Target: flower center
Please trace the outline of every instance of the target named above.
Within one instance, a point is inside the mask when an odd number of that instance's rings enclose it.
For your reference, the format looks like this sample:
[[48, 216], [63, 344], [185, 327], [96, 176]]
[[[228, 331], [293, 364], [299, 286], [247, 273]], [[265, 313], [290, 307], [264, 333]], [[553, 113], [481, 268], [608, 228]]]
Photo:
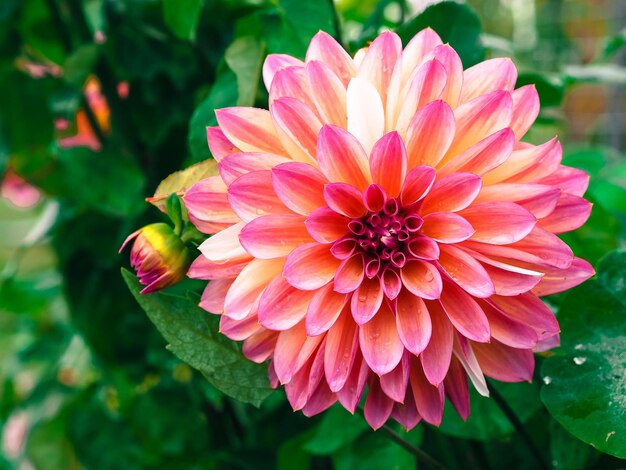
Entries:
[[390, 268], [394, 270], [402, 268], [412, 256], [410, 247], [410, 243], [416, 238], [423, 223], [422, 218], [415, 212], [415, 206], [403, 206], [398, 198], [385, 198], [377, 204], [368, 204], [367, 191], [365, 201], [369, 210], [364, 216], [351, 219], [348, 224], [349, 232], [343, 237], [335, 242], [331, 248], [331, 252], [337, 259], [345, 259], [359, 252], [363, 255], [366, 276], [371, 279]]

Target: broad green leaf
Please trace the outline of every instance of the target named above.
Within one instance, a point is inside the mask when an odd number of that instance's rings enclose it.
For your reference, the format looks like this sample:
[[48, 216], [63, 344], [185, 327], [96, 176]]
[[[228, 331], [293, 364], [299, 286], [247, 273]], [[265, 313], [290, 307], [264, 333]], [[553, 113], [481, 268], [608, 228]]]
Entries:
[[171, 174], [160, 183], [155, 192], [154, 196], [146, 200], [154, 205], [162, 211], [165, 211], [165, 204], [167, 199], [171, 194], [175, 193], [181, 196], [184, 195], [184, 192], [197, 182], [201, 180], [217, 174], [217, 162], [211, 158], [191, 166], [183, 170], [178, 171]]
[[166, 24], [177, 37], [183, 40], [195, 41], [196, 36], [196, 32], [204, 3], [204, 0], [163, 0], [163, 10], [164, 20]]
[[468, 6], [454, 2], [447, 1], [430, 6], [420, 14], [397, 29], [397, 32], [405, 45], [418, 32], [428, 27], [433, 28], [440, 36], [444, 43], [449, 43], [454, 48], [461, 58], [465, 69], [483, 60], [485, 51], [480, 39], [481, 25], [478, 17]]
[[264, 52], [265, 48], [264, 44], [253, 36], [246, 36], [238, 38], [226, 49], [224, 58], [227, 64], [237, 77], [237, 87], [238, 91], [237, 106], [252, 106], [254, 103], [259, 83], [264, 56]]
[[552, 466], [553, 470], [568, 470], [588, 468], [587, 462], [594, 456], [594, 451], [592, 447], [583, 443], [575, 438], [570, 434], [559, 424], [553, 420], [550, 420], [550, 451]]
[[322, 455], [331, 454], [340, 448], [353, 442], [368, 428], [366, 421], [360, 415], [353, 415], [339, 405], [335, 405], [325, 413], [314, 434], [310, 440], [306, 443], [305, 448], [312, 453]]
[[333, 18], [334, 13], [332, 3], [327, 0], [310, 1], [294, 0], [272, 0], [284, 20], [294, 31], [299, 41], [305, 49], [314, 35], [321, 30], [326, 32], [334, 36], [336, 32], [334, 27]]
[[[482, 397], [471, 387], [470, 399], [471, 413], [467, 421], [463, 422], [451, 405], [447, 401], [442, 423], [439, 429], [444, 433], [457, 437], [466, 439], [489, 440], [503, 437], [511, 434], [515, 431], [512, 424], [492, 398]], [[542, 407], [538, 394], [538, 388], [535, 384], [523, 383], [504, 383], [492, 381], [492, 386], [497, 389], [523, 423]]]
[[558, 315], [562, 331], [562, 347], [556, 355], [547, 359], [542, 368], [544, 385], [541, 391], [541, 397], [551, 415], [576, 437], [601, 451], [626, 459], [626, 354], [626, 298], [624, 294], [626, 279], [626, 251], [617, 251], [605, 256], [598, 268], [598, 279], [584, 284], [570, 292], [563, 302]]
[[235, 343], [218, 333], [219, 318], [206, 312], [197, 306], [197, 302], [188, 298], [176, 297], [161, 293], [146, 295], [140, 294], [141, 286], [133, 274], [123, 269], [122, 274], [134, 297], [160, 332], [169, 343], [168, 348], [178, 357], [203, 374], [212, 385], [233, 398], [258, 406], [272, 393], [268, 378], [266, 366], [254, 363], [243, 356]]
[[[333, 454], [333, 462], [336, 470], [350, 470], [354, 469], [365, 470], [402, 470], [416, 467], [416, 461], [414, 456], [394, 442], [381, 431], [376, 432], [368, 432], [349, 445], [343, 447]], [[401, 436], [412, 444], [418, 446], [422, 441], [423, 427], [418, 427], [410, 432], [398, 431]]]
[[63, 78], [68, 82], [78, 87], [82, 87], [90, 74], [91, 74], [98, 56], [98, 48], [94, 45], [87, 45], [79, 48], [66, 59], [63, 69]]
[[207, 143], [206, 127], [218, 125], [215, 115], [215, 110], [221, 108], [236, 105], [238, 91], [236, 75], [225, 64], [221, 64], [216, 80], [211, 89], [208, 96], [201, 102], [195, 110], [190, 120], [189, 127], [188, 141], [191, 157], [191, 162], [196, 163], [212, 157]]

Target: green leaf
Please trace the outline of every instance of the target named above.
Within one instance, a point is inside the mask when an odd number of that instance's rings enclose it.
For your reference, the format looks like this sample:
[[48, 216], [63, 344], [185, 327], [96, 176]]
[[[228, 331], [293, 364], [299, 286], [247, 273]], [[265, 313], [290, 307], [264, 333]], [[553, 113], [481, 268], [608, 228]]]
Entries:
[[334, 15], [332, 2], [325, 0], [312, 1], [292, 0], [273, 0], [273, 1], [285, 22], [293, 31], [305, 50], [313, 36], [321, 30], [326, 32], [333, 36], [336, 34], [333, 19]]
[[187, 298], [171, 296], [163, 293], [155, 293], [148, 295], [140, 295], [141, 286], [133, 274], [122, 268], [122, 275], [134, 297], [160, 332], [169, 343], [168, 348], [178, 357], [203, 374], [212, 385], [231, 397], [258, 406], [274, 391], [270, 387], [266, 366], [254, 363], [243, 356], [235, 343], [218, 333], [219, 318], [209, 314], [197, 306], [197, 301]]
[[626, 251], [616, 251], [606, 256], [598, 267], [598, 279], [584, 284], [570, 292], [562, 304], [558, 315], [562, 330], [562, 347], [558, 354], [546, 360], [542, 368], [544, 384], [541, 391], [541, 397], [551, 415], [576, 437], [601, 451], [622, 458], [626, 458], [626, 355], [626, 299], [624, 295], [626, 280]]
[[238, 96], [237, 101], [237, 106], [251, 106], [254, 104], [260, 78], [264, 57], [264, 52], [265, 48], [264, 44], [254, 37], [250, 36], [247, 36], [238, 38], [226, 49], [224, 58], [227, 64], [236, 75], [237, 81]]
[[[414, 456], [394, 442], [382, 432], [368, 432], [351, 444], [342, 448], [333, 455], [333, 462], [336, 469], [341, 470], [357, 469], [362, 470], [400, 470], [416, 467], [416, 461]], [[419, 427], [410, 432], [398, 431], [401, 436], [412, 444], [418, 446], [422, 441], [423, 427]]]
[[223, 63], [218, 70], [218, 74], [216, 80], [211, 89], [209, 94], [199, 105], [195, 110], [191, 118], [189, 125], [188, 143], [191, 155], [191, 162], [196, 163], [212, 157], [207, 143], [206, 127], [218, 125], [215, 115], [215, 109], [236, 105], [238, 89], [236, 75]]
[[78, 87], [82, 87], [90, 74], [91, 74], [98, 56], [98, 48], [94, 45], [87, 45], [79, 48], [68, 57], [63, 68], [63, 77], [65, 81]]
[[177, 37], [183, 40], [195, 41], [197, 28], [202, 10], [204, 5], [204, 0], [163, 0], [163, 10], [164, 20], [166, 24]]
[[[439, 429], [444, 433], [453, 436], [466, 439], [489, 440], [503, 437], [511, 434], [516, 430], [492, 398], [484, 397], [480, 395], [471, 387], [470, 397], [471, 413], [467, 421], [463, 422], [451, 405], [446, 403], [443, 420]], [[525, 422], [533, 416], [542, 406], [538, 395], [538, 388], [535, 384], [523, 383], [503, 383], [495, 381], [491, 383], [505, 399], [521, 421]]]
[[454, 48], [461, 58], [465, 68], [472, 66], [484, 59], [485, 51], [480, 39], [481, 27], [479, 18], [468, 6], [454, 2], [442, 2], [429, 7], [420, 14], [397, 29], [397, 32], [405, 45], [415, 34], [423, 29], [431, 27], [439, 34], [444, 43], [449, 43]]
[[554, 420], [550, 420], [550, 451], [552, 466], [553, 470], [567, 470], [588, 468], [587, 463], [593, 455], [593, 448], [576, 439]]
[[369, 427], [366, 422], [360, 415], [353, 415], [339, 405], [335, 405], [325, 413], [313, 436], [304, 447], [313, 454], [325, 455], [333, 453], [340, 448], [353, 442]]

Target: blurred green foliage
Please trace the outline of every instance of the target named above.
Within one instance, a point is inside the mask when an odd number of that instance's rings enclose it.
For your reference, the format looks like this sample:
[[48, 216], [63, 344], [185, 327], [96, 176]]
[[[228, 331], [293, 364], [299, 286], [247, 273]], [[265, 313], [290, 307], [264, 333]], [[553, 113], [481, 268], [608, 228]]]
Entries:
[[[496, 385], [530, 438], [524, 443], [514, 422], [491, 400], [472, 397], [472, 417], [465, 423], [448, 411], [440, 430], [423, 424], [408, 434], [395, 427], [373, 433], [358, 414], [353, 416], [338, 406], [311, 420], [291, 411], [281, 391], [270, 394], [263, 368], [240, 360], [238, 348], [216, 334], [215, 319], [194, 306], [199, 286], [190, 280], [155, 297], [140, 298], [146, 317], [119, 274], [128, 261], [116, 254], [127, 233], [165, 216], [143, 201], [169, 173], [210, 157], [204, 126], [216, 124], [213, 109], [237, 104], [265, 106], [268, 98], [259, 76], [265, 54], [281, 52], [303, 57], [309, 40], [320, 28], [341, 39], [352, 53], [383, 29], [397, 28], [405, 43], [417, 30], [430, 25], [458, 50], [466, 67], [492, 55], [513, 54], [521, 71], [518, 85], [536, 83], [542, 102], [542, 115], [528, 137], [535, 143], [560, 133], [578, 144], [565, 146], [564, 163], [587, 170], [592, 177], [588, 196], [596, 205], [586, 226], [564, 237], [577, 254], [595, 263], [608, 252], [623, 247], [626, 223], [626, 169], [621, 141], [609, 148], [599, 125], [582, 136], [574, 133], [562, 104], [582, 82], [623, 87], [624, 31], [607, 29], [607, 39], [592, 68], [575, 51], [574, 41], [557, 22], [547, 26], [545, 18], [558, 19], [565, 3], [559, 0], [528, 2], [471, 1], [478, 14], [465, 5], [450, 2], [430, 7], [416, 17], [409, 1], [343, 1], [257, 0], [3, 0], [0, 4], [0, 175], [9, 168], [46, 193], [42, 202], [28, 210], [19, 210], [0, 200], [0, 416], [3, 444], [0, 468], [68, 469], [201, 468], [415, 468], [417, 458], [388, 435], [395, 430], [409, 445], [418, 446], [450, 468], [539, 468], [528, 446], [535, 449], [545, 466], [559, 469], [624, 467], [614, 456], [625, 457], [624, 446], [623, 282], [626, 277], [624, 253], [612, 254], [601, 263], [600, 279], [549, 301], [562, 309], [563, 347], [554, 357], [538, 357], [543, 375], [534, 384]], [[77, 113], [82, 111], [103, 148], [63, 148], [59, 143], [65, 131], [55, 128], [55, 120], [65, 119], [73, 132]], [[110, 131], [103, 127], [85, 95], [85, 83], [90, 76], [97, 76], [110, 111]], [[171, 331], [174, 316], [185, 318], [199, 349], [224, 351], [199, 364], [194, 351], [176, 342], [182, 333]], [[515, 39], [530, 23], [538, 56]], [[535, 15], [519, 21], [521, 3]], [[583, 356], [575, 346], [584, 342], [594, 349]], [[233, 383], [225, 383], [223, 369], [234, 376]], [[136, 293], [137, 283], [126, 274], [126, 281]], [[580, 417], [593, 412], [593, 426]], [[579, 366], [575, 358], [584, 356], [588, 362]], [[515, 5], [504, 17], [504, 4]], [[241, 373], [250, 384], [235, 379]]]

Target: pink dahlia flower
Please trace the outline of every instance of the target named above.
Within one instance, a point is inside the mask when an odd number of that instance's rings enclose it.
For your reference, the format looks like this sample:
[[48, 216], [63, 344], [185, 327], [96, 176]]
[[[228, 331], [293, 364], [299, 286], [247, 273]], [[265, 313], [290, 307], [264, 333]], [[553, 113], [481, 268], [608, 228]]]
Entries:
[[531, 381], [535, 352], [558, 344], [559, 323], [538, 296], [561, 292], [591, 277], [594, 269], [585, 261], [574, 257], [570, 248], [555, 235], [581, 226], [592, 208], [582, 197], [589, 179], [584, 172], [561, 165], [561, 147], [556, 138], [538, 146], [520, 141], [539, 113], [539, 98], [533, 85], [514, 89], [517, 71], [510, 59], [491, 59], [464, 71], [458, 55], [429, 28], [416, 35], [404, 49], [397, 34], [386, 32], [351, 58], [328, 34], [321, 32], [312, 39], [304, 62], [286, 55], [269, 55], [263, 68], [270, 110], [240, 107], [217, 110], [218, 127], [207, 128], [209, 146], [219, 165], [219, 175], [198, 182], [183, 196], [191, 220], [202, 232], [214, 235], [200, 246], [201, 253], [189, 270], [190, 277], [210, 280], [199, 305], [221, 317], [221, 332], [234, 340], [243, 340], [243, 353], [254, 362], [270, 361], [269, 371], [273, 385], [283, 384], [292, 407], [312, 416], [338, 401], [352, 413], [367, 389], [364, 417], [377, 429], [391, 416], [410, 429], [421, 419], [439, 425], [446, 395], [463, 419], [469, 415], [468, 377], [480, 394], [488, 395], [485, 376], [506, 382]]

